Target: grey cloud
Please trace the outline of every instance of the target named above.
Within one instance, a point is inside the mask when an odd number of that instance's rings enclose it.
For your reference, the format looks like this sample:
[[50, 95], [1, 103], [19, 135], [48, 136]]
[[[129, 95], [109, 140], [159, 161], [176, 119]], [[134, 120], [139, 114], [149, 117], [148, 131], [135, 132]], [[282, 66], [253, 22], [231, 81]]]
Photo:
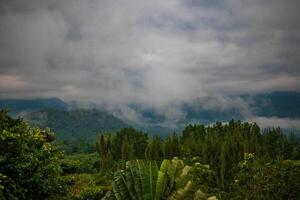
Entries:
[[[17, 98], [57, 96], [66, 100], [88, 101], [113, 105], [123, 105], [129, 103], [138, 103], [164, 110], [168, 119], [184, 118], [185, 114], [175, 108], [181, 102], [192, 100], [198, 97], [213, 96], [220, 96], [220, 100], [229, 94], [278, 90], [292, 90], [300, 91], [299, 66], [300, 62], [299, 55], [300, 49], [299, 0], [250, 1], [236, 0], [215, 1], [201, 0], [151, 1], [131, 0], [125, 1], [117, 0], [111, 1], [47, 0], [43, 1], [33, 0], [25, 1], [16, 0], [12, 1], [0, 1], [0, 84], [0, 96]], [[125, 109], [134, 119], [139, 117]]]
[[268, 118], [264, 117], [254, 117], [252, 118], [248, 118], [247, 120], [251, 122], [256, 122], [261, 128], [265, 128], [280, 127], [284, 129], [296, 130], [300, 130], [300, 120], [298, 119], [281, 118], [275, 117]]

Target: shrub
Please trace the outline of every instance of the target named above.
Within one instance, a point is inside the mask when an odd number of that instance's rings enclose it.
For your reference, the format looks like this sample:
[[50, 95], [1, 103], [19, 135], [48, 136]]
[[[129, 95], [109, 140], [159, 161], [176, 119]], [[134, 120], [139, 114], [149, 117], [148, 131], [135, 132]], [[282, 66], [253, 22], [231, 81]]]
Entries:
[[68, 176], [68, 179], [71, 179], [74, 185], [70, 188], [69, 195], [68, 199], [79, 200], [96, 200], [100, 199], [105, 196], [106, 192], [112, 188], [109, 186], [97, 186], [95, 180], [94, 181], [95, 175], [93, 174], [87, 174], [83, 173], [83, 174], [72, 175]]
[[53, 134], [48, 130], [42, 130], [30, 127], [20, 119], [13, 119], [8, 116], [6, 111], [0, 111], [0, 190], [0, 198], [9, 199], [46, 199], [52, 196], [62, 194], [64, 193], [66, 185], [62, 176], [62, 170], [60, 166], [60, 160], [61, 152], [53, 149], [51, 143], [53, 140]]

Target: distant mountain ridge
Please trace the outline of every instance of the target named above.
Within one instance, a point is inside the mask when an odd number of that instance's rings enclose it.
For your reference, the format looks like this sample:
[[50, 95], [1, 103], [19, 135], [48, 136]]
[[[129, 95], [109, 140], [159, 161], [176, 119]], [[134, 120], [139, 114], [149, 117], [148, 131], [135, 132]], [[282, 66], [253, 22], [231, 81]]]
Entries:
[[[231, 99], [240, 98], [246, 102], [254, 114], [252, 115], [270, 117], [281, 117], [300, 118], [300, 92], [275, 91], [275, 92], [256, 94], [247, 94], [225, 97], [230, 101]], [[214, 97], [203, 97], [190, 102], [184, 102], [178, 107], [187, 114], [187, 119], [198, 118], [207, 119], [208, 121], [234, 118], [238, 118], [242, 117], [242, 114], [238, 107], [233, 107], [224, 110], [212, 107], [208, 108], [204, 107], [202, 102], [212, 102], [216, 100]], [[26, 111], [36, 111], [44, 109], [55, 109], [66, 110], [69, 108], [74, 108], [73, 103], [68, 103], [58, 98], [40, 98], [36, 99], [0, 99], [0, 108], [8, 109], [13, 113], [18, 113]], [[148, 107], [146, 108], [137, 104], [130, 104], [127, 106], [141, 114], [153, 122], [161, 121], [165, 119], [164, 116], [158, 113], [153, 109]]]
[[22, 117], [27, 121], [36, 126], [44, 128], [48, 127], [56, 133], [58, 139], [72, 139], [77, 138], [88, 139], [95, 139], [100, 132], [114, 132], [122, 128], [128, 127], [130, 126], [123, 121], [110, 114], [105, 111], [98, 110], [94, 109], [79, 109], [67, 111], [67, 110], [47, 109], [43, 110], [27, 113]]
[[[196, 123], [200, 122], [206, 124], [217, 121], [228, 121], [232, 119], [243, 119], [248, 116], [268, 117], [289, 118], [295, 119], [296, 118], [300, 118], [300, 92], [285, 92], [277, 91], [275, 92], [260, 94], [250, 94], [230, 96], [223, 97], [219, 100], [218, 97], [205, 97], [196, 99], [188, 102], [184, 102], [176, 107], [186, 116], [179, 122], [183, 124], [194, 122]], [[150, 107], [144, 107], [141, 105], [134, 104], [128, 106], [139, 113], [151, 123], [156, 123], [167, 120], [163, 113], [159, 113], [154, 109]], [[222, 106], [222, 104], [230, 104], [228, 105]]]
[[4, 109], [8, 109], [11, 113], [15, 114], [26, 111], [35, 111], [43, 109], [59, 109], [66, 110], [68, 107], [68, 103], [65, 102], [58, 98], [38, 98], [34, 99], [0, 99], [0, 108]]
[[92, 105], [98, 109], [75, 109], [74, 104], [65, 102], [57, 98], [24, 100], [6, 99], [0, 99], [0, 109], [8, 108], [13, 116], [21, 115], [28, 121], [40, 127], [49, 127], [56, 132], [59, 138], [80, 137], [92, 138], [101, 131], [113, 132], [121, 128], [131, 126], [140, 130], [153, 134], [161, 134], [165, 135], [178, 130], [190, 123], [198, 123], [209, 124], [218, 121], [228, 121], [231, 119], [238, 119], [245, 120], [246, 115], [270, 118], [275, 117], [279, 118], [300, 119], [300, 92], [283, 92], [277, 91], [275, 92], [256, 94], [248, 94], [223, 97], [219, 100], [218, 97], [209, 97], [199, 98], [189, 102], [184, 102], [176, 107], [179, 111], [183, 113], [183, 117], [170, 121], [164, 112], [160, 112], [153, 108], [137, 104], [128, 104], [128, 108], [135, 112], [142, 119], [136, 119], [142, 121], [133, 121], [126, 118], [126, 112], [123, 116], [121, 111], [115, 112], [111, 111], [107, 111], [105, 106], [100, 106]]
[[275, 117], [280, 117], [299, 118], [300, 116], [300, 93], [298, 92], [285, 92], [277, 91], [275, 92], [263, 94], [249, 95], [242, 95], [241, 97], [243, 98], [250, 103], [250, 107], [254, 108], [254, 114], [258, 116], [270, 117], [277, 116]]

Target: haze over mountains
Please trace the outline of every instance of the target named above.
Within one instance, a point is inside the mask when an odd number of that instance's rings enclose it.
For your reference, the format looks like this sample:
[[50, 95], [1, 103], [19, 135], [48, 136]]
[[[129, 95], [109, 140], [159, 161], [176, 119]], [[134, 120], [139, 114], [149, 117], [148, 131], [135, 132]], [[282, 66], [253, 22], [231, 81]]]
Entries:
[[[209, 124], [214, 120], [227, 121], [232, 118], [244, 119], [248, 121], [256, 121], [264, 127], [278, 125], [284, 128], [299, 129], [299, 118], [300, 66], [299, 53], [300, 49], [299, 0], [246, 1], [224, 0], [205, 0], [143, 1], [139, 0], [123, 1], [97, 1], [91, 0], [81, 1], [67, 0], [63, 1], [7, 0], [1, 2], [0, 13], [0, 99], [35, 99], [31, 101], [8, 100], [1, 104], [11, 106], [13, 115], [48, 108], [56, 109], [93, 108], [104, 110], [131, 125], [145, 129], [155, 127], [175, 130], [190, 122], [198, 122]], [[40, 101], [34, 98], [52, 98]], [[274, 92], [276, 91], [296, 91], [294, 92]]]
[[8, 108], [13, 116], [22, 116], [28, 121], [40, 127], [49, 127], [58, 133], [59, 138], [72, 137], [72, 136], [93, 138], [97, 135], [99, 131], [110, 132], [114, 132], [121, 128], [132, 126], [138, 129], [154, 134], [159, 134], [164, 135], [179, 130], [186, 125], [190, 123], [202, 123], [207, 125], [216, 121], [226, 122], [232, 119], [246, 120], [252, 122], [256, 122], [264, 128], [275, 126], [279, 126], [285, 129], [296, 131], [300, 131], [300, 93], [296, 92], [274, 92], [270, 93], [250, 95], [248, 94], [233, 96], [220, 96], [200, 98], [191, 101], [169, 106], [164, 109], [159, 109], [139, 104], [118, 105], [110, 106], [103, 104], [72, 102], [65, 102], [58, 98], [32, 99], [0, 99], [0, 108]]
[[[63, 199], [67, 200], [104, 199], [194, 199], [300, 199], [300, 7], [300, 0], [0, 0], [0, 199]], [[138, 174], [137, 180], [131, 178]]]

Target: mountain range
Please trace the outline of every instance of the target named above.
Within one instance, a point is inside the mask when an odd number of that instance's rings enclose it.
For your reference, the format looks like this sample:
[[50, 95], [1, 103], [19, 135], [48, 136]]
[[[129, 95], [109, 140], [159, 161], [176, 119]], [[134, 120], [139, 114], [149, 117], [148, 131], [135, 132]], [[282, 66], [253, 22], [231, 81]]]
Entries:
[[[190, 123], [197, 123], [210, 124], [216, 121], [220, 121], [225, 122], [234, 119], [246, 120], [254, 117], [296, 120], [296, 130], [300, 119], [300, 93], [296, 92], [283, 92], [278, 91], [274, 92], [261, 94], [250, 94], [198, 98], [191, 101], [170, 106], [164, 110], [159, 110], [153, 107], [147, 106], [140, 104], [130, 104], [126, 105], [121, 108], [109, 109], [102, 105], [92, 105], [93, 108], [85, 109], [80, 108], [71, 103], [66, 102], [58, 98], [32, 99], [0, 99], [0, 108], [9, 109], [12, 116], [20, 116], [30, 123], [40, 127], [48, 127], [57, 133], [57, 137], [61, 139], [74, 138], [94, 138], [100, 131], [105, 132], [114, 132], [122, 128], [130, 126], [149, 133], [165, 135], [174, 131], [178, 131], [186, 125]], [[131, 111], [129, 112], [124, 112], [124, 107]], [[133, 119], [128, 113], [135, 114]]]

